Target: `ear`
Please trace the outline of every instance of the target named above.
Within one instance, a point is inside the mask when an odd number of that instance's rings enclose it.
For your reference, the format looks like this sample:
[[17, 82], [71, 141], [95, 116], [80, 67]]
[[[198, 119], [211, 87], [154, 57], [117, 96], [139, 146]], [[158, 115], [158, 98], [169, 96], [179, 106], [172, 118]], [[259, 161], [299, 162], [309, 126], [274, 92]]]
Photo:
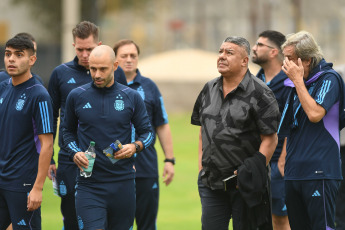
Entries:
[[310, 57], [309, 59], [304, 61], [307, 66], [309, 67], [311, 63], [311, 59], [312, 60]]
[[244, 67], [248, 66], [249, 58], [248, 56], [247, 56], [243, 58], [242, 61], [242, 66]]
[[271, 49], [271, 56], [274, 57], [278, 55], [279, 53], [278, 49]]
[[115, 61], [113, 67], [115, 72], [116, 69], [117, 71], [118, 65], [118, 61]]
[[32, 66], [34, 65], [37, 59], [38, 58], [34, 55], [33, 55], [29, 57], [29, 65]]

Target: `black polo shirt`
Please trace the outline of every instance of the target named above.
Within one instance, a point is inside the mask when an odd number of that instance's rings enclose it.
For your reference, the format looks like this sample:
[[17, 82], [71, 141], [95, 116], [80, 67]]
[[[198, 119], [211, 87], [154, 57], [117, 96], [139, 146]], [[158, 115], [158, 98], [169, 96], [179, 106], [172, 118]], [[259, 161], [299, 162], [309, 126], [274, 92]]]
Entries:
[[245, 76], [236, 89], [231, 92], [224, 98], [223, 95], [223, 77], [219, 77], [208, 82], [201, 91], [195, 103], [191, 119], [191, 124], [202, 126], [202, 163], [203, 169], [201, 173], [202, 180], [205, 185], [213, 189], [223, 189], [223, 185], [222, 180], [231, 175], [243, 162], [247, 158], [251, 156], [259, 149], [261, 142], [260, 134], [267, 135], [272, 134], [277, 132], [280, 116], [278, 105], [272, 91], [259, 79], [253, 76], [248, 70]]

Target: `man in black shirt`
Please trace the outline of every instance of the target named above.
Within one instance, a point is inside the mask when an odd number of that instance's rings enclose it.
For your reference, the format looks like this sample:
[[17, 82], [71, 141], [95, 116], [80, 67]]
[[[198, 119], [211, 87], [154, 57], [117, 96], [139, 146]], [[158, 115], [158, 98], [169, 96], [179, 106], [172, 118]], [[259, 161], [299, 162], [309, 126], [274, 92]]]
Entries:
[[[200, 137], [199, 162], [200, 172], [198, 182], [202, 206], [202, 222], [203, 230], [214, 229], [228, 229], [230, 218], [233, 217], [233, 230], [254, 229], [265, 224], [272, 228], [269, 205], [266, 205], [266, 212], [262, 211], [260, 216], [255, 212], [255, 208], [259, 207], [261, 200], [269, 201], [267, 194], [268, 187], [266, 167], [272, 156], [277, 144], [277, 129], [280, 116], [278, 106], [272, 91], [262, 81], [251, 74], [248, 69], [248, 63], [250, 51], [250, 45], [246, 39], [239, 37], [229, 37], [221, 44], [217, 65], [218, 70], [221, 76], [210, 81], [206, 84], [196, 100], [191, 120], [192, 124], [201, 126]], [[240, 178], [246, 178], [251, 170], [264, 176], [261, 185], [254, 180], [249, 182]], [[245, 188], [258, 185], [260, 191], [256, 194], [247, 194]], [[239, 174], [232, 179], [225, 180], [231, 176]], [[251, 168], [253, 162], [257, 167]]]

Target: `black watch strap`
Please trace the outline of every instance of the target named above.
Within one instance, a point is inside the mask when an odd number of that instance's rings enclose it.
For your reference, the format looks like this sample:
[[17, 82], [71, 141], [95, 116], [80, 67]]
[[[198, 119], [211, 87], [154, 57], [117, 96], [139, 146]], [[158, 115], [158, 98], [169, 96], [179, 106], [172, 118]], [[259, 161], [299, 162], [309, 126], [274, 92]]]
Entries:
[[137, 143], [133, 142], [131, 143], [134, 144], [136, 149], [136, 153], [139, 153], [140, 151], [140, 147]]
[[165, 162], [169, 162], [173, 164], [174, 166], [175, 164], [175, 158], [169, 159], [167, 158], [163, 161]]

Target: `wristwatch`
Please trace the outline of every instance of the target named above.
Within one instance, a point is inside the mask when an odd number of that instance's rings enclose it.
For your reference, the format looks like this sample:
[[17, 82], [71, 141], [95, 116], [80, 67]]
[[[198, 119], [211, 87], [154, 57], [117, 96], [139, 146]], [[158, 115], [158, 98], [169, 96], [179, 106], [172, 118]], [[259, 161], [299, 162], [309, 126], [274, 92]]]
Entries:
[[167, 158], [163, 161], [165, 162], [169, 162], [173, 164], [174, 166], [175, 164], [175, 158], [169, 159]]
[[136, 153], [139, 153], [140, 151], [140, 144], [139, 146], [136, 142], [132, 142], [132, 144], [134, 144], [136, 149]]

